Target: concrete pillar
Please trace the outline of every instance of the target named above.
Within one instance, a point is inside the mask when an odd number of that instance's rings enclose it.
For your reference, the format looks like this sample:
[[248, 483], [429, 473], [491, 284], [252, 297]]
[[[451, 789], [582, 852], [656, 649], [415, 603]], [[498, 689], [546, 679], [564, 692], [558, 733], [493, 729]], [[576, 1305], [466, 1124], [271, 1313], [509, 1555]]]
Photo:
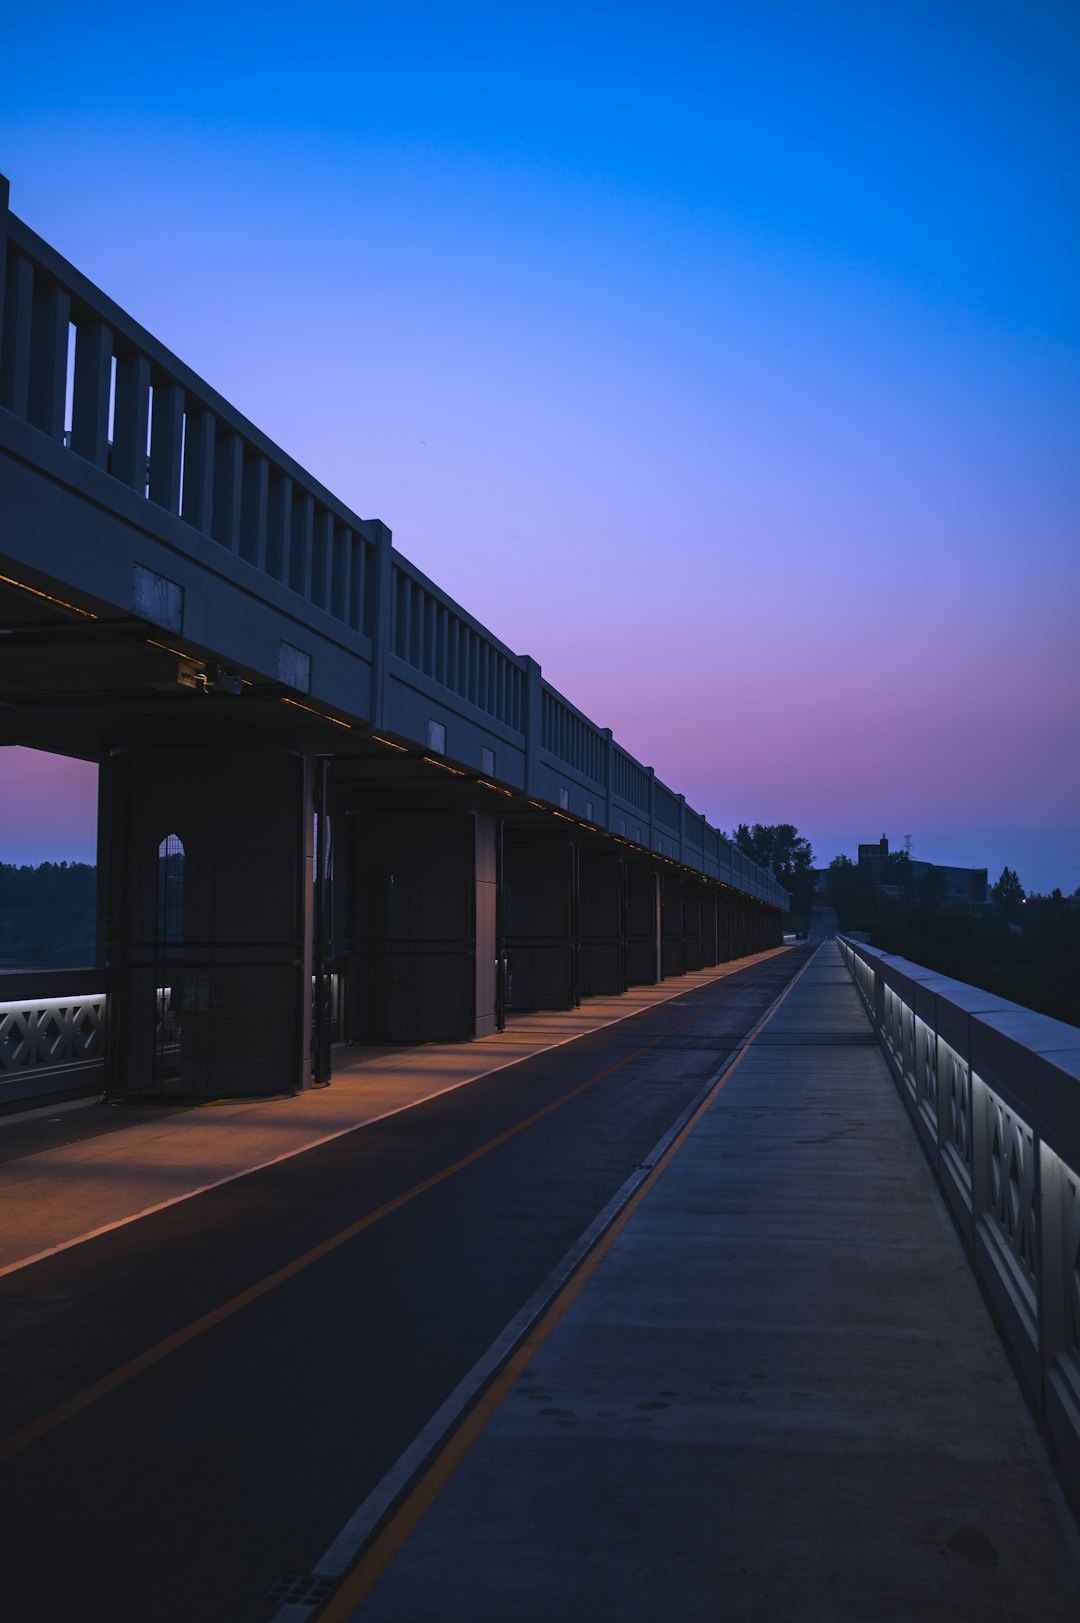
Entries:
[[347, 859], [345, 914], [345, 1037], [363, 1043], [458, 1041], [495, 1030], [496, 891], [494, 819], [465, 810], [366, 808], [348, 813], [336, 826], [344, 825]]
[[494, 817], [478, 814], [473, 818], [475, 831], [475, 960], [474, 991], [474, 1033], [478, 1037], [492, 1034], [498, 1028], [497, 1007], [497, 982], [499, 881], [497, 858], [498, 823]]
[[731, 955], [729, 947], [730, 915], [730, 906], [727, 890], [718, 887], [716, 893], [716, 963], [726, 963]]
[[578, 867], [576, 846], [564, 838], [524, 833], [506, 828], [503, 859], [503, 915], [508, 968], [508, 1006], [511, 1011], [573, 1008], [580, 1000], [578, 973]]
[[627, 988], [626, 919], [626, 888], [625, 863], [620, 856], [582, 847], [579, 861], [580, 987], [581, 996], [619, 994]]
[[681, 874], [669, 869], [664, 869], [661, 876], [661, 933], [662, 939], [661, 968], [663, 977], [685, 974], [686, 959], [683, 908], [684, 888]]
[[108, 1076], [111, 1089], [128, 1095], [203, 1098], [244, 1096], [298, 1090], [311, 1082], [313, 779], [310, 757], [270, 749], [150, 748], [117, 751], [103, 763], [99, 846], [106, 914], [102, 931], [109, 994]]
[[626, 911], [627, 979], [629, 985], [656, 984], [661, 978], [661, 923], [660, 876], [658, 871], [651, 863], [631, 861], [626, 864]]
[[703, 935], [703, 887], [696, 880], [686, 879], [683, 884], [684, 954], [685, 971], [698, 970], [703, 967], [704, 959], [702, 939]]
[[718, 936], [719, 916], [719, 890], [714, 884], [703, 887], [702, 895], [702, 967], [714, 967], [720, 960]]

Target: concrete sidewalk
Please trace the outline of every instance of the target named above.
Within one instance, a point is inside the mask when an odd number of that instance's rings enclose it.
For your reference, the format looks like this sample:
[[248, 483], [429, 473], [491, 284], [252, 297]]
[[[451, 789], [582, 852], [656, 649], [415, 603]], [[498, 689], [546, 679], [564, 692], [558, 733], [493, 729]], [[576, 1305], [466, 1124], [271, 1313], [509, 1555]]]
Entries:
[[[501, 1033], [470, 1042], [409, 1048], [335, 1050], [332, 1086], [284, 1098], [238, 1100], [173, 1113], [0, 1163], [0, 1274], [12, 1271], [44, 1255], [308, 1149], [544, 1051], [668, 1001], [788, 950], [781, 948], [609, 997], [591, 998], [578, 1009], [516, 1016]], [[18, 1120], [0, 1120], [0, 1143]]]
[[[752, 1623], [1018, 1623], [1075, 1623], [1080, 1614], [1079, 1540], [1033, 1423], [837, 948], [824, 945], [638, 1209], [356, 1616], [366, 1623]], [[340, 1596], [327, 1615], [348, 1616]]]

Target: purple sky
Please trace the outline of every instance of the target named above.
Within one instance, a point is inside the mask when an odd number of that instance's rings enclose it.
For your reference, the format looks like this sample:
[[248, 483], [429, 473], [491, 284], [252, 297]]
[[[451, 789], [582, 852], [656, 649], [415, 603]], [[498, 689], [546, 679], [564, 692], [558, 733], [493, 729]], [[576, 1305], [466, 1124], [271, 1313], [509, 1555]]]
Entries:
[[[925, 859], [1017, 868], [1029, 890], [1080, 886], [1080, 384], [1078, 222], [1080, 16], [1057, 4], [956, 6], [551, 4], [401, 4], [392, 16], [315, 3], [285, 29], [263, 10], [258, 31], [197, 3], [183, 29], [125, 4], [110, 9], [112, 36], [81, 7], [24, 8], [9, 32], [0, 151], [18, 213], [354, 507], [391, 524], [397, 545], [713, 821], [795, 821], [823, 860], [885, 832]], [[1, 759], [0, 859], [85, 855], [92, 845], [92, 770], [63, 768], [65, 827], [55, 823], [56, 779]], [[204, 22], [217, 52], [197, 45]]]

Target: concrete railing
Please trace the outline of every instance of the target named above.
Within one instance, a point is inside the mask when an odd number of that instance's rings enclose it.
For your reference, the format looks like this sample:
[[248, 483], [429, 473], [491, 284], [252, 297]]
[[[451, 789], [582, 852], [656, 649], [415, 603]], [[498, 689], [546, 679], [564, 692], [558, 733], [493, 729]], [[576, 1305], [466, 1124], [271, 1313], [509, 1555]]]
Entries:
[[95, 969], [0, 973], [0, 1106], [15, 1101], [31, 1102], [35, 1097], [53, 1095], [68, 1091], [93, 1092], [103, 1086], [103, 1069], [106, 997], [103, 989], [104, 973]]
[[840, 936], [837, 940], [875, 1027], [899, 1089], [990, 1302], [1018, 1373], [1042, 1422], [1076, 1509], [1080, 1504], [1080, 1029]]

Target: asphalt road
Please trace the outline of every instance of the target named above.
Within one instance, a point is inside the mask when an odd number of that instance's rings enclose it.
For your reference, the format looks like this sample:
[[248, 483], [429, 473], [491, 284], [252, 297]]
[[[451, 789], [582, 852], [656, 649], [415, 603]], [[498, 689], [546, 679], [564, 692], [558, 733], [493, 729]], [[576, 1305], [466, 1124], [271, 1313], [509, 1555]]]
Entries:
[[802, 946], [557, 1049], [0, 1279], [0, 1435], [25, 1441], [0, 1467], [3, 1616], [40, 1623], [107, 1618], [112, 1623], [265, 1623], [275, 1609], [267, 1593], [283, 1572], [307, 1572], [356, 1508], [805, 961], [812, 948]]

